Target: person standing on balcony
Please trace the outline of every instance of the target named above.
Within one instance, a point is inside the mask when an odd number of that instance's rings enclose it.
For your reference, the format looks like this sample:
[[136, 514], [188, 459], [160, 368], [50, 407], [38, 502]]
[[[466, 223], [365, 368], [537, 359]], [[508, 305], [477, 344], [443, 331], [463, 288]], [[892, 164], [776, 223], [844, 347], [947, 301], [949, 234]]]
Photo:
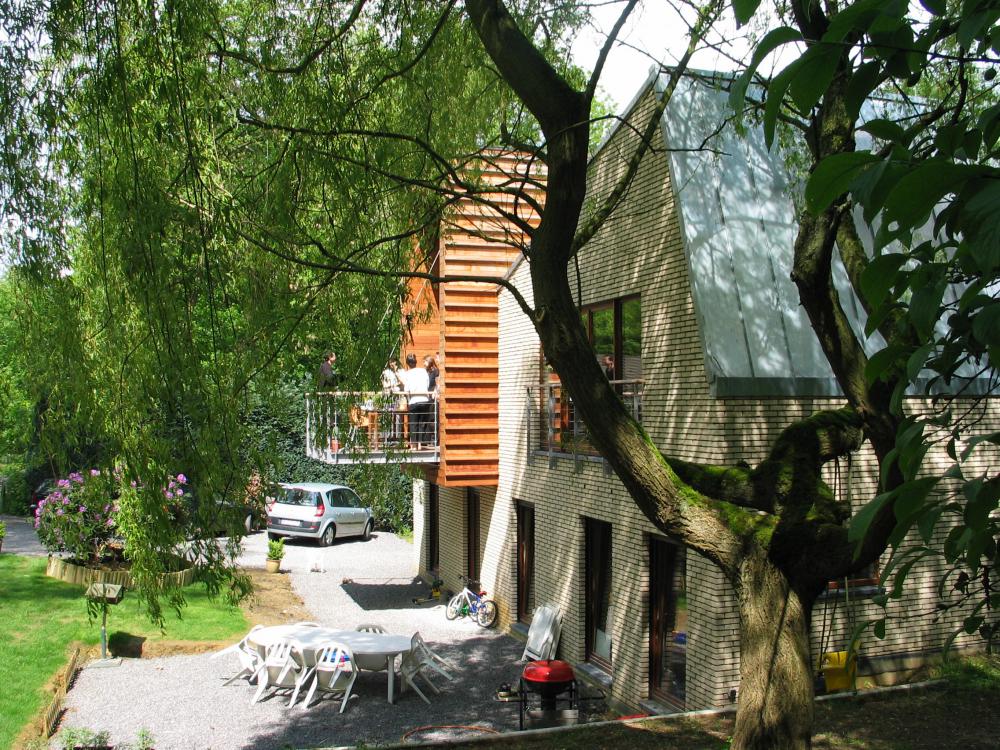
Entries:
[[438, 421], [437, 417], [438, 411], [436, 407], [439, 402], [439, 384], [440, 372], [434, 356], [428, 354], [424, 359], [424, 366], [428, 373], [429, 384], [428, 389], [430, 393], [431, 408], [428, 416], [427, 435], [427, 442], [433, 445], [437, 442], [438, 429], [437, 426]]
[[409, 424], [411, 448], [419, 451], [423, 449], [423, 444], [427, 439], [428, 420], [433, 406], [428, 397], [429, 387], [429, 376], [427, 370], [422, 367], [418, 367], [416, 356], [411, 353], [406, 356], [407, 368], [401, 375], [408, 401], [410, 417]]
[[606, 355], [602, 359], [602, 363], [606, 377], [610, 381], [615, 381], [615, 363], [613, 357]]
[[398, 358], [392, 357], [381, 374], [381, 384], [384, 403], [384, 407], [391, 416], [390, 435], [392, 439], [402, 439], [403, 433], [402, 425], [403, 417], [402, 413], [405, 409], [406, 405], [405, 397], [401, 397], [404, 387], [401, 379]]
[[339, 379], [339, 374], [336, 369], [336, 354], [332, 350], [325, 353], [323, 360], [318, 369], [316, 377], [316, 381], [317, 391], [336, 391]]

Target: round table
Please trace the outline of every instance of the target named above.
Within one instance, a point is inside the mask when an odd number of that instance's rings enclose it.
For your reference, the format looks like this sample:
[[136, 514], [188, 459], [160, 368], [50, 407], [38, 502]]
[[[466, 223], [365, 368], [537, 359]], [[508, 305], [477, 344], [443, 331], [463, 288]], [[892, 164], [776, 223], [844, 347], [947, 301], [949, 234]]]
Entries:
[[350, 647], [361, 670], [360, 662], [381, 664], [383, 659], [388, 675], [387, 699], [389, 703], [394, 703], [394, 664], [396, 656], [411, 651], [412, 636], [342, 630], [298, 624], [264, 627], [248, 635], [248, 640], [264, 656], [267, 647], [282, 640], [293, 640], [301, 649], [307, 666], [314, 666], [318, 652], [330, 642], [338, 642]]

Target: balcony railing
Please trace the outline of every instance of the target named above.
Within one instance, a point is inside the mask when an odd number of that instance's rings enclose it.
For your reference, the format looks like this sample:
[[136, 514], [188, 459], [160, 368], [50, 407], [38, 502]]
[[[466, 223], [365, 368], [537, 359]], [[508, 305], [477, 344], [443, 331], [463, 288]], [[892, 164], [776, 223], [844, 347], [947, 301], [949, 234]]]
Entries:
[[[542, 451], [551, 454], [571, 454], [577, 456], [595, 456], [599, 455], [592, 442], [587, 427], [577, 415], [569, 392], [558, 383], [528, 386], [528, 416], [527, 441], [529, 452]], [[613, 380], [611, 384], [635, 419], [642, 424], [642, 400], [644, 380]]]
[[[430, 393], [386, 394], [379, 392], [338, 392], [306, 393], [306, 454], [313, 458], [335, 464], [378, 463], [433, 463], [439, 461], [438, 403]], [[429, 400], [422, 403], [413, 403], [414, 399], [423, 396]]]

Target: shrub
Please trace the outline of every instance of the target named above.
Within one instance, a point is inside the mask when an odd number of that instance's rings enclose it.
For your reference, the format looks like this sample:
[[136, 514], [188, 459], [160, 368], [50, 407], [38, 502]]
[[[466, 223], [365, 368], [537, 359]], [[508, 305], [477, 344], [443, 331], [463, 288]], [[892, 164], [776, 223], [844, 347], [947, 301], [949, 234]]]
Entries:
[[[91, 564], [99, 563], [106, 555], [110, 542], [116, 536], [118, 505], [117, 499], [121, 493], [121, 475], [116, 471], [92, 469], [85, 472], [73, 472], [67, 477], [56, 482], [56, 489], [40, 502], [36, 512], [35, 525], [41, 542], [49, 552], [68, 552], [75, 561]], [[163, 490], [164, 510], [175, 513], [184, 495], [185, 476], [181, 473], [175, 477], [170, 476]], [[136, 482], [130, 482], [132, 489], [138, 486]]]
[[272, 560], [282, 560], [285, 552], [284, 547], [284, 539], [277, 539], [275, 540], [269, 540], [268, 547], [267, 559]]
[[68, 477], [57, 481], [55, 490], [46, 498], [40, 502], [36, 512], [35, 526], [40, 540], [49, 552], [67, 551], [78, 562], [98, 562], [103, 556], [106, 548], [114, 533], [114, 514], [116, 510], [116, 482], [110, 472], [92, 469], [86, 473], [73, 472]]

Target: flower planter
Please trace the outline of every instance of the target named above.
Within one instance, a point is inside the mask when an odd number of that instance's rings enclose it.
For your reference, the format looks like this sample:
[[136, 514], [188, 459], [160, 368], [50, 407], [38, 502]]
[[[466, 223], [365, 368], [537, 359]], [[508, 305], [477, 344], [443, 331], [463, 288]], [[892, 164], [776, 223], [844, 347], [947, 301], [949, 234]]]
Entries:
[[268, 573], [278, 573], [280, 569], [281, 560], [266, 559], [266, 569]]
[[[130, 571], [126, 569], [119, 569], [107, 570], [82, 566], [63, 559], [49, 556], [45, 575], [70, 583], [85, 585], [92, 583], [108, 583], [121, 585], [128, 589], [135, 587]], [[164, 574], [163, 578], [167, 584], [180, 587], [187, 586], [195, 581], [195, 567], [181, 567], [189, 564], [181, 558], [175, 558], [178, 563], [179, 570]]]

